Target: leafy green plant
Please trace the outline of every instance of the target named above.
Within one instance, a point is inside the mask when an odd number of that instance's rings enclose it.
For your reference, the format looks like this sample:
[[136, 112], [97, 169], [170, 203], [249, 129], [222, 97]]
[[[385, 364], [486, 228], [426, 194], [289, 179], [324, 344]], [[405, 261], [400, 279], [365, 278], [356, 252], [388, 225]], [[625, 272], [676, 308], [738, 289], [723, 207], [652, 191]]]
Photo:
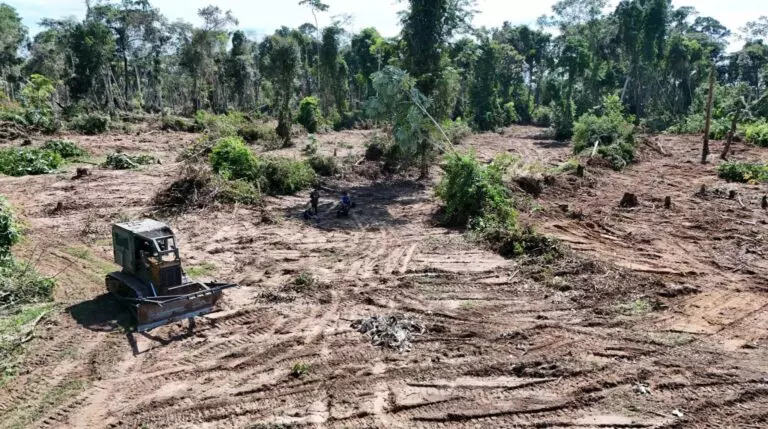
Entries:
[[294, 280], [294, 284], [302, 288], [307, 288], [312, 287], [316, 283], [316, 279], [312, 275], [311, 273], [304, 271]]
[[456, 153], [450, 153], [447, 158], [444, 168], [445, 174], [437, 190], [437, 195], [444, 203], [443, 222], [447, 225], [481, 230], [498, 224], [506, 228], [515, 229], [517, 225], [517, 213], [513, 206], [508, 190], [504, 185], [502, 179], [504, 165], [498, 162], [494, 162], [487, 166], [481, 164], [473, 154], [463, 155]]
[[193, 133], [203, 132], [204, 126], [198, 123], [193, 120], [177, 116], [165, 115], [161, 119], [161, 129], [166, 130]]
[[572, 100], [563, 100], [558, 103], [553, 102], [551, 106], [551, 119], [552, 125], [555, 131], [555, 138], [559, 140], [565, 140], [573, 136], [575, 106]]
[[[462, 143], [464, 140], [472, 135], [472, 131], [468, 124], [459, 118], [454, 121], [448, 120], [442, 122], [441, 127], [452, 144], [456, 145]], [[442, 138], [440, 135], [434, 138]]]
[[301, 378], [309, 375], [311, 369], [311, 365], [305, 362], [295, 362], [291, 369], [291, 375], [296, 378]]
[[49, 140], [43, 145], [42, 149], [59, 154], [63, 159], [71, 159], [86, 156], [88, 153], [74, 142], [69, 140]]
[[144, 154], [130, 155], [120, 152], [116, 152], [108, 155], [106, 160], [102, 165], [102, 167], [120, 170], [136, 169], [145, 165], [158, 164], [158, 159], [150, 155]]
[[200, 109], [195, 115], [194, 121], [198, 126], [203, 128], [206, 133], [213, 138], [217, 138], [237, 136], [239, 131], [247, 122], [244, 116], [240, 113], [232, 112], [225, 115], [216, 115]]
[[533, 124], [540, 127], [550, 127], [552, 123], [552, 109], [546, 106], [539, 106], [533, 111], [532, 120]]
[[0, 149], [0, 173], [11, 176], [35, 175], [53, 173], [60, 167], [63, 161], [61, 156], [57, 153], [46, 150], [27, 148], [11, 148], [7, 149]]
[[331, 156], [315, 155], [308, 159], [309, 164], [316, 173], [321, 176], [326, 177], [330, 177], [335, 175], [339, 173], [340, 169], [339, 164], [335, 158]]
[[718, 168], [718, 173], [719, 177], [731, 182], [750, 183], [761, 183], [768, 182], [768, 164], [762, 164], [742, 162], [727, 162], [722, 164]]
[[302, 151], [305, 155], [312, 156], [317, 154], [319, 150], [319, 145], [318, 140], [314, 134], [309, 134], [309, 142], [306, 146]]
[[321, 115], [319, 107], [319, 101], [316, 97], [310, 96], [301, 100], [297, 120], [309, 133], [315, 133], [318, 131], [318, 127], [320, 123]]
[[229, 179], [235, 179], [255, 180], [257, 176], [260, 167], [258, 158], [255, 155], [245, 144], [241, 138], [237, 137], [229, 137], [221, 140], [214, 147], [210, 156], [210, 160], [213, 171]]
[[746, 128], [745, 136], [748, 143], [755, 144], [762, 147], [768, 147], [768, 123], [765, 122], [749, 125]]
[[573, 138], [575, 155], [591, 150], [593, 145], [597, 144], [599, 155], [611, 161], [615, 169], [619, 170], [634, 160], [635, 153], [634, 128], [630, 120], [623, 115], [621, 102], [617, 96], [604, 97], [601, 115], [590, 113], [583, 115], [574, 125], [574, 133]]
[[110, 124], [110, 118], [107, 116], [99, 114], [85, 114], [74, 117], [74, 119], [69, 122], [68, 127], [83, 134], [90, 135], [102, 134], [108, 131]]
[[266, 182], [266, 188], [270, 194], [283, 195], [291, 195], [303, 189], [308, 188], [315, 183], [316, 177], [315, 172], [307, 161], [298, 161], [285, 158], [265, 158], [260, 170], [260, 182]]
[[275, 129], [267, 125], [249, 124], [241, 126], [237, 133], [238, 136], [242, 137], [245, 141], [250, 143], [261, 142], [268, 144], [272, 144], [280, 140], [275, 130]]
[[11, 247], [18, 243], [22, 235], [21, 229], [10, 204], [4, 196], [0, 196], [0, 260], [4, 260], [11, 255], [10, 251]]
[[504, 125], [507, 126], [511, 125], [520, 121], [520, 116], [519, 116], [514, 102], [510, 101], [503, 106], [504, 116]]

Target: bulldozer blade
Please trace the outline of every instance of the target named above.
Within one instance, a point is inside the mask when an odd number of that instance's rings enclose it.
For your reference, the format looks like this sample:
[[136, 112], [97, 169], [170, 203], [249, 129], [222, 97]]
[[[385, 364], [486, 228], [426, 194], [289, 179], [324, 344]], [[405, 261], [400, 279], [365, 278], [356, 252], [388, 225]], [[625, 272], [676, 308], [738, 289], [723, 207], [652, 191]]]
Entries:
[[182, 299], [160, 304], [147, 302], [138, 304], [136, 311], [137, 326], [136, 331], [143, 332], [168, 324], [209, 313], [213, 310], [214, 306], [220, 295], [220, 294], [210, 294], [201, 297], [199, 296], [192, 299]]

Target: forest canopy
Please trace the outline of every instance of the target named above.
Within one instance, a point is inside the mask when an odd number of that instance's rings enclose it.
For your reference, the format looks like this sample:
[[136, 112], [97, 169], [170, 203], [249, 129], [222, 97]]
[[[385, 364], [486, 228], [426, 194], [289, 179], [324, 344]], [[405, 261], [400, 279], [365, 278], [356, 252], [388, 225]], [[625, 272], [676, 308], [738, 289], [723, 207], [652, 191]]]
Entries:
[[[606, 0], [560, 0], [535, 27], [505, 23], [499, 28], [473, 28], [474, 0], [401, 0], [401, 32], [397, 37], [385, 38], [374, 27], [353, 32], [341, 21], [319, 29], [317, 15], [334, 12], [319, 0], [303, 0], [310, 22], [295, 28], [281, 27], [273, 34], [254, 41], [238, 28], [237, 15], [213, 5], [198, 10], [201, 26], [179, 21], [171, 22], [148, 0], [90, 1], [83, 19], [49, 17], [39, 23], [43, 30], [31, 37], [15, 9], [0, 2], [0, 119], [51, 132], [82, 116], [98, 113], [113, 116], [122, 112], [193, 116], [201, 109], [216, 114], [235, 112], [278, 119], [277, 135], [289, 140], [291, 124], [306, 121], [311, 129], [348, 128], [371, 118], [369, 104], [376, 101], [375, 75], [389, 69], [403, 70], [423, 99], [424, 110], [437, 122], [461, 120], [479, 131], [489, 131], [515, 123], [553, 125], [559, 137], [571, 137], [574, 122], [586, 114], [598, 114], [606, 97], [617, 97], [626, 116], [649, 131], [701, 132], [709, 71], [715, 69], [716, 91], [713, 126], [724, 130], [734, 115], [749, 122], [763, 122], [768, 114], [766, 98], [768, 78], [768, 18], [762, 16], [738, 29], [728, 29], [714, 17], [702, 16], [692, 7], [674, 7], [669, 0], [624, 0], [611, 10]], [[728, 51], [729, 40], [739, 38], [740, 50]]]

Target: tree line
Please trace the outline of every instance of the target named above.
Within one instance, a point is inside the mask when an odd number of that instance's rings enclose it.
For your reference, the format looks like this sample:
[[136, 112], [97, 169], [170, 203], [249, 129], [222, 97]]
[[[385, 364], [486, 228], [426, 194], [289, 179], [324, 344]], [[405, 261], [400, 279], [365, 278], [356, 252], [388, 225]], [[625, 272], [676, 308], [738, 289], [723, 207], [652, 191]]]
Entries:
[[14, 8], [0, 3], [0, 98], [59, 116], [74, 111], [99, 111], [111, 114], [122, 111], [191, 115], [200, 110], [221, 113], [236, 111], [269, 115], [279, 119], [278, 134], [288, 133], [301, 101], [315, 96], [322, 121], [340, 129], [372, 116], [368, 107], [382, 92], [375, 87], [375, 74], [396, 69], [406, 71], [423, 100], [424, 111], [437, 121], [462, 119], [479, 131], [493, 130], [512, 123], [560, 123], [559, 134], [569, 137], [573, 120], [600, 107], [605, 96], [616, 95], [635, 122], [657, 132], [679, 124], [692, 114], [703, 112], [708, 75], [713, 69], [718, 90], [752, 108], [751, 113], [768, 116], [764, 101], [768, 82], [768, 17], [745, 23], [738, 33], [743, 45], [737, 52], [727, 52], [729, 39], [735, 34], [713, 17], [701, 16], [693, 7], [673, 7], [670, 0], [622, 0], [614, 10], [607, 10], [607, 0], [561, 0], [553, 6], [551, 15], [540, 18], [536, 27], [506, 23], [498, 28], [473, 28], [475, 0], [402, 0], [401, 31], [397, 37], [385, 38], [374, 27], [351, 33], [341, 21], [319, 29], [317, 15], [332, 12], [319, 0], [302, 0], [312, 21], [295, 28], [282, 27], [260, 41], [237, 29], [238, 17], [213, 5], [198, 10], [202, 25], [167, 20], [148, 0], [90, 1], [84, 19], [44, 19], [40, 23], [42, 30], [31, 38]]

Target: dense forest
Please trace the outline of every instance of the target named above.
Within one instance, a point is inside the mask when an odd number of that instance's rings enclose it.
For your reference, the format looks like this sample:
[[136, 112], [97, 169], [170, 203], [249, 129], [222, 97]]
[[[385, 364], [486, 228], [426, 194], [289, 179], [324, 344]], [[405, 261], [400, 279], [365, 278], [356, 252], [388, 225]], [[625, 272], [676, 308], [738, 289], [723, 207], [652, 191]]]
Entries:
[[[3, 120], [27, 124], [49, 133], [73, 121], [81, 128], [103, 127], [104, 122], [87, 116], [98, 112], [113, 117], [124, 112], [190, 116], [202, 110], [215, 114], [234, 112], [279, 119], [278, 134], [288, 139], [292, 122], [302, 123], [311, 133], [328, 126], [335, 129], [354, 127], [371, 120], [413, 121], [413, 115], [387, 108], [404, 96], [426, 114], [425, 127], [451, 120], [484, 132], [515, 123], [553, 126], [558, 138], [569, 138], [574, 133], [573, 122], [585, 115], [609, 116], [611, 109], [628, 121], [650, 131], [703, 132], [704, 114], [710, 73], [714, 80], [713, 137], [724, 138], [730, 130], [737, 134], [742, 122], [758, 121], [768, 115], [766, 99], [768, 80], [768, 18], [762, 17], [736, 30], [728, 29], [713, 17], [702, 16], [692, 7], [674, 8], [669, 0], [622, 0], [614, 10], [608, 10], [606, 0], [561, 0], [553, 6], [551, 16], [540, 17], [536, 28], [506, 23], [500, 28], [473, 28], [474, 0], [403, 0], [400, 16], [403, 31], [396, 38], [383, 38], [374, 27], [353, 34], [340, 22], [318, 29], [316, 16], [335, 12], [319, 0], [303, 0], [310, 22], [296, 28], [283, 27], [261, 40], [252, 40], [237, 28], [238, 17], [213, 5], [200, 9], [201, 27], [183, 21], [170, 22], [147, 0], [88, 1], [84, 20], [51, 18], [41, 21], [42, 31], [30, 38], [14, 8], [0, 3], [0, 96]], [[415, 147], [428, 146], [435, 136], [412, 124], [406, 126]], [[729, 40], [737, 35], [742, 49], [729, 53]]]

